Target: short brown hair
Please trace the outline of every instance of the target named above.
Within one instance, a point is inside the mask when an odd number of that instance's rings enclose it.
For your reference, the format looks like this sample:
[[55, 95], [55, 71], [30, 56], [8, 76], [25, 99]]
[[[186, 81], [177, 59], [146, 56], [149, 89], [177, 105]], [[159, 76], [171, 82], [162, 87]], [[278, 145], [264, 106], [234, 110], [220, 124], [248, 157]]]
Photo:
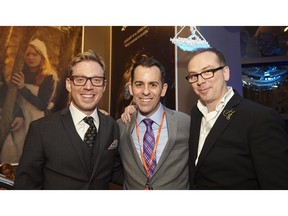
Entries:
[[191, 52], [190, 56], [189, 54], [189, 58], [188, 62], [190, 62], [191, 58], [192, 59], [197, 55], [204, 52], [211, 52], [215, 54], [218, 58], [220, 65], [226, 65], [226, 61], [224, 55], [220, 51], [215, 48], [209, 47], [211, 48], [202, 48], [195, 50], [197, 51]]
[[79, 63], [85, 61], [91, 61], [99, 63], [104, 72], [104, 78], [105, 76], [105, 71], [106, 67], [104, 61], [102, 57], [92, 50], [88, 50], [88, 51], [81, 53], [80, 53], [72, 60], [68, 66], [68, 77], [71, 77], [73, 72], [72, 70], [73, 66], [74, 66]]

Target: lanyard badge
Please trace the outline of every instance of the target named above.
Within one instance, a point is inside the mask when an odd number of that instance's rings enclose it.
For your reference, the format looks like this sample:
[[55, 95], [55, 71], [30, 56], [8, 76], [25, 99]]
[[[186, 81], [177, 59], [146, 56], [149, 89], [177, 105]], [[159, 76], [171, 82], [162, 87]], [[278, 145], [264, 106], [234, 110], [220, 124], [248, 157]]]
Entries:
[[153, 187], [150, 187], [150, 183], [148, 178], [147, 181], [145, 185], [145, 190], [153, 190]]

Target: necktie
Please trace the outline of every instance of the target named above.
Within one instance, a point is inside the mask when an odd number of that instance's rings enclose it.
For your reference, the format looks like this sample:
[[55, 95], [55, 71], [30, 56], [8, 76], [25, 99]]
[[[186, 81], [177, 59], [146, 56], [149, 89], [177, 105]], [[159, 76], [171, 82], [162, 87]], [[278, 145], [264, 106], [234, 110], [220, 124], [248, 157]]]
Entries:
[[150, 180], [154, 172], [156, 165], [156, 160], [155, 155], [154, 155], [151, 166], [150, 167], [150, 162], [154, 148], [155, 144], [155, 139], [152, 127], [153, 122], [154, 121], [148, 118], [146, 118], [142, 121], [145, 123], [146, 127], [146, 131], [143, 138], [143, 153], [146, 165], [146, 168], [147, 166], [148, 170], [146, 170], [148, 179], [149, 178]]
[[89, 126], [90, 126], [86, 132], [84, 137], [84, 141], [87, 143], [90, 148], [92, 147], [95, 141], [97, 133], [97, 129], [95, 125], [94, 126], [93, 117], [86, 117], [83, 119], [85, 123], [89, 124]]

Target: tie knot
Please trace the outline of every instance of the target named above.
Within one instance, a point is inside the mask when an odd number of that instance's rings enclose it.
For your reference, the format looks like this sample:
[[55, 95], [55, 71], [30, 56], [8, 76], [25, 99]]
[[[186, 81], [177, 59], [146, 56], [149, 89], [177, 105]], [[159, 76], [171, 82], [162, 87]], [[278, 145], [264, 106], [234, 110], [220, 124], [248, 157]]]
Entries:
[[89, 116], [90, 117], [86, 117], [83, 119], [85, 123], [86, 123], [90, 126], [92, 126], [90, 127], [94, 126], [93, 117]]
[[147, 128], [148, 127], [151, 127], [154, 121], [149, 118], [146, 118], [142, 120], [145, 124]]

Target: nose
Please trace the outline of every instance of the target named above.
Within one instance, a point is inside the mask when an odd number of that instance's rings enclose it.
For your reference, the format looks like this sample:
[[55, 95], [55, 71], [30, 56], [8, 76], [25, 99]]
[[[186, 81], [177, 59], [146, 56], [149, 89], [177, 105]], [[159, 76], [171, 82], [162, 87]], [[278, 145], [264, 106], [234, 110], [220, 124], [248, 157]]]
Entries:
[[144, 95], [148, 95], [150, 93], [149, 89], [149, 85], [144, 85], [143, 93]]
[[205, 82], [207, 81], [199, 74], [198, 77], [197, 84], [200, 85]]
[[86, 89], [93, 89], [93, 87], [91, 79], [88, 79], [85, 84], [84, 87]]

